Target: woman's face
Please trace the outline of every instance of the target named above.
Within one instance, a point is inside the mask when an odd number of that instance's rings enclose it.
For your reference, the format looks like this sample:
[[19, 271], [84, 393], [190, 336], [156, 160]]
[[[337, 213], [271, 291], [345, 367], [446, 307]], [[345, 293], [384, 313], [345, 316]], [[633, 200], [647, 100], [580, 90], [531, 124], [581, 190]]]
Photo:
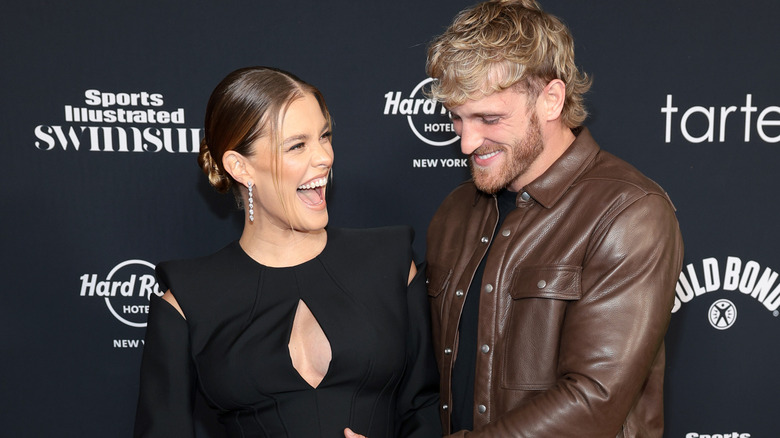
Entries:
[[[279, 193], [275, 189], [272, 169], [274, 165], [273, 157], [276, 139], [265, 136], [256, 140], [253, 146], [255, 153], [248, 159], [254, 175], [254, 200], [255, 224], [274, 227], [285, 230], [292, 228], [299, 231], [314, 231], [323, 229], [328, 224], [328, 216], [325, 198], [325, 187], [334, 157], [331, 141], [331, 131], [315, 97], [308, 93], [304, 97], [294, 100], [289, 107], [281, 125], [282, 146], [280, 155], [281, 165]], [[284, 203], [288, 209], [289, 216], [285, 214], [280, 197], [284, 198]]]

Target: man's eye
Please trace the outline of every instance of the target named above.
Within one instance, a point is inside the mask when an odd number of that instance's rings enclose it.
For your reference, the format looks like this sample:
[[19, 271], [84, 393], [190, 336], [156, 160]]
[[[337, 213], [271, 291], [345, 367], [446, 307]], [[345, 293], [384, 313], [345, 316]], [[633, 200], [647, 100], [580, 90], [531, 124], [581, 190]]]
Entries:
[[501, 119], [497, 118], [483, 118], [482, 121], [484, 124], [491, 125], [498, 123], [498, 121]]

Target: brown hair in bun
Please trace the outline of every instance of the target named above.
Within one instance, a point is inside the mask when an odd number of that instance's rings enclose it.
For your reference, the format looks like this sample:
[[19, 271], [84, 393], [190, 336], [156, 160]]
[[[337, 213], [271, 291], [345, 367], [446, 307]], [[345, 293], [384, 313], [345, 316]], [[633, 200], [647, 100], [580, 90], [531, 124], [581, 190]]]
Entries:
[[309, 93], [315, 97], [329, 125], [331, 121], [323, 96], [315, 87], [303, 81], [290, 73], [270, 67], [247, 67], [235, 71], [226, 76], [213, 91], [206, 107], [204, 134], [198, 157], [198, 164], [207, 176], [211, 185], [222, 194], [232, 187], [237, 200], [241, 200], [238, 184], [223, 167], [222, 160], [224, 153], [232, 150], [246, 157], [252, 156], [254, 152], [252, 145], [257, 138], [268, 136], [275, 141], [273, 169], [277, 169], [275, 176], [278, 180], [278, 169], [281, 164], [280, 117], [293, 101]]

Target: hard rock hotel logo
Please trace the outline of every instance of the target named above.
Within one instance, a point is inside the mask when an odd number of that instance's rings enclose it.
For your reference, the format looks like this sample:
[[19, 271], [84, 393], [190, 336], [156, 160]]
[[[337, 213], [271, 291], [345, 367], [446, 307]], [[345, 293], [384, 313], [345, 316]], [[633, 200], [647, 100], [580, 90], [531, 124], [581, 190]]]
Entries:
[[[418, 139], [429, 146], [449, 146], [460, 139], [455, 132], [447, 110], [439, 101], [427, 97], [431, 85], [436, 79], [428, 78], [419, 83], [407, 94], [401, 91], [389, 91], [384, 94], [384, 115], [393, 117], [404, 118], [409, 128]], [[427, 157], [412, 159], [412, 168], [463, 168], [467, 167], [466, 157]]]
[[428, 78], [417, 84], [407, 96], [400, 91], [389, 91], [385, 95], [384, 115], [401, 116], [405, 117], [411, 131], [423, 142], [432, 146], [447, 146], [460, 139], [455, 133], [446, 108], [439, 102], [426, 96], [434, 79]]
[[50, 124], [41, 124], [36, 126], [33, 131], [35, 139], [33, 143], [36, 148], [43, 151], [52, 151], [133, 152], [198, 153], [200, 144], [201, 128], [190, 128], [185, 126], [185, 113], [183, 108], [170, 109], [165, 107], [164, 96], [160, 93], [151, 93], [146, 91], [126, 93], [105, 92], [95, 89], [89, 89], [84, 92], [84, 103], [63, 105], [63, 120]]
[[96, 274], [84, 274], [79, 277], [81, 283], [80, 296], [91, 300], [103, 300], [109, 312], [120, 322], [131, 327], [146, 327], [146, 321], [149, 310], [149, 301], [152, 293], [162, 297], [154, 273], [155, 265], [144, 260], [132, 259], [119, 263], [104, 276]]

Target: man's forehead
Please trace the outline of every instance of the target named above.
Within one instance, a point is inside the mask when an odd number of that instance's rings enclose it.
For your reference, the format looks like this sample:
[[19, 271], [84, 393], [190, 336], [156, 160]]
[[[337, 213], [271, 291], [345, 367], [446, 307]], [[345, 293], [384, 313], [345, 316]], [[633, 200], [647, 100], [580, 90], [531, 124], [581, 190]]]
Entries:
[[459, 116], [488, 113], [501, 113], [510, 111], [517, 107], [525, 104], [527, 94], [516, 89], [516, 87], [511, 87], [506, 89], [494, 92], [486, 95], [480, 92], [474, 94], [463, 103], [452, 107], [447, 107], [450, 112]]

